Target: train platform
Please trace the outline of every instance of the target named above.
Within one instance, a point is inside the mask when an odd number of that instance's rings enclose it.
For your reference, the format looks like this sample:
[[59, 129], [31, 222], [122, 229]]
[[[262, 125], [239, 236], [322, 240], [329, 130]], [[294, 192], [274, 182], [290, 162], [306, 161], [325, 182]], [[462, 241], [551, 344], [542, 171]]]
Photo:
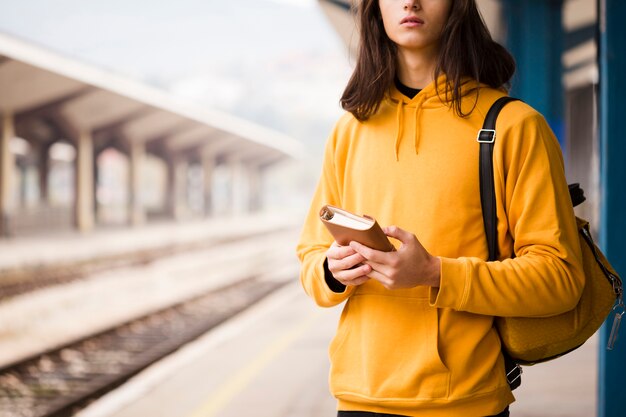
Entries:
[[159, 249], [191, 244], [200, 241], [207, 243], [247, 236], [287, 226], [297, 226], [303, 216], [299, 213], [282, 213], [278, 215], [266, 212], [244, 215], [227, 215], [181, 222], [171, 221], [163, 221], [135, 227], [98, 228], [86, 234], [75, 231], [58, 232], [0, 239], [0, 280], [5, 276], [5, 281], [12, 271], [95, 260], [99, 258], [122, 256], [134, 251]]
[[[268, 417], [328, 417], [336, 415], [335, 402], [328, 391], [328, 369], [327, 346], [335, 330], [341, 308], [321, 309], [306, 297], [295, 277], [291, 283], [254, 306], [139, 374], [117, 390], [106, 395], [79, 413], [76, 417], [239, 417], [243, 416]], [[596, 398], [597, 336], [578, 350], [556, 361], [524, 369], [522, 387], [515, 391], [517, 401], [511, 406], [512, 417], [591, 417], [596, 415]]]

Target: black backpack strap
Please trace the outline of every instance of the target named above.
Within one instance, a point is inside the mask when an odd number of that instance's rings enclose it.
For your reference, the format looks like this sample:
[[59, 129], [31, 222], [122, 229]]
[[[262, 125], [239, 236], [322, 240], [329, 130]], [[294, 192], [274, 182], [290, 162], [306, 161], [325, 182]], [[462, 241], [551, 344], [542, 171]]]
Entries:
[[[483, 126], [477, 136], [477, 140], [480, 144], [480, 155], [479, 166], [481, 202], [483, 218], [489, 253], [489, 261], [494, 261], [498, 259], [497, 231], [497, 218], [493, 164], [493, 152], [496, 135], [495, 127], [497, 117], [502, 108], [509, 102], [518, 100], [518, 99], [506, 96], [496, 100], [489, 110], [485, 118]], [[504, 359], [506, 376], [510, 389], [513, 390], [520, 386], [521, 380], [522, 369], [510, 355], [503, 349], [502, 351]]]
[[479, 166], [481, 202], [483, 218], [489, 253], [489, 261], [494, 261], [498, 259], [497, 231], [497, 217], [493, 165], [493, 152], [496, 135], [495, 127], [497, 117], [502, 108], [509, 102], [520, 100], [512, 97], [504, 96], [495, 101], [489, 110], [485, 118], [483, 126], [477, 136], [477, 140], [480, 144], [480, 157]]

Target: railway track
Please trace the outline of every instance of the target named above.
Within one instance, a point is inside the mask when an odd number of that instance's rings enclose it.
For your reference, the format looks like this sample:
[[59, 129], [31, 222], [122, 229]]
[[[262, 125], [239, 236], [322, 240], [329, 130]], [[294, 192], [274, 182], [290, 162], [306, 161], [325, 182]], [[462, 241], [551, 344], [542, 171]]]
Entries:
[[146, 367], [176, 350], [254, 303], [286, 283], [285, 281], [270, 281], [253, 278], [248, 278], [129, 322], [108, 330], [25, 359], [0, 369], [0, 417], [61, 417], [70, 416], [94, 399], [117, 387]]

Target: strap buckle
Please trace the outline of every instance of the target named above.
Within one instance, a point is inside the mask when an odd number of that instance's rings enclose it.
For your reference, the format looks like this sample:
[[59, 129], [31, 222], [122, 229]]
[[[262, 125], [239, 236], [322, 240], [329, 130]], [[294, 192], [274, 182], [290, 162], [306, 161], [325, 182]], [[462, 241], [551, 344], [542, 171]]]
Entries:
[[520, 365], [516, 364], [506, 375], [509, 384], [512, 388], [515, 384], [515, 382], [521, 378], [523, 371]]
[[[494, 143], [496, 135], [496, 133], [495, 129], [480, 129], [478, 132], [477, 137], [476, 139], [478, 143], [486, 143], [490, 144]], [[483, 137], [487, 137], [485, 138], [483, 140]]]

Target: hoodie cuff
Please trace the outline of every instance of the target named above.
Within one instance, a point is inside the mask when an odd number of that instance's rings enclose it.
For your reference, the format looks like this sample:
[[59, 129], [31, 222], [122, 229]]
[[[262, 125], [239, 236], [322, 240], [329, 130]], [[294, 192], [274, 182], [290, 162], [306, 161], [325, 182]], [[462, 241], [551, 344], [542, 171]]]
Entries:
[[325, 281], [328, 286], [330, 290], [336, 293], [344, 293], [347, 287], [339, 281], [335, 279], [328, 267], [328, 259], [324, 258], [323, 268], [324, 270], [324, 275]]
[[462, 259], [457, 259], [440, 257], [441, 263], [441, 278], [439, 288], [431, 287], [429, 294], [430, 300], [430, 306], [438, 308], [449, 308], [460, 311], [465, 307], [469, 290], [469, 270], [467, 262]]

